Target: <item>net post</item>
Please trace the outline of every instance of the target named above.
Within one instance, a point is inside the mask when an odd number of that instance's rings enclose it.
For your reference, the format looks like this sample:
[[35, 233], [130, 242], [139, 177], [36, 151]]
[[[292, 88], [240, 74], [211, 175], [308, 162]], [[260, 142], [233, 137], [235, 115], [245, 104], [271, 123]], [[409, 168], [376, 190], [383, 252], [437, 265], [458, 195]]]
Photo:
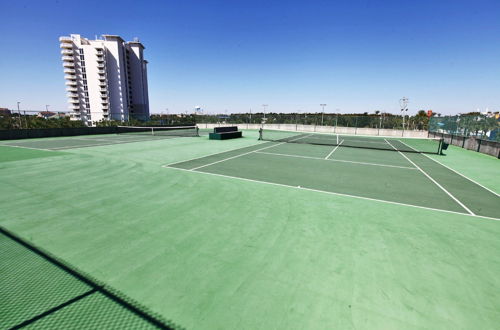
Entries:
[[438, 152], [437, 154], [439, 155], [443, 155], [442, 150], [444, 139], [445, 138], [441, 138], [439, 141]]
[[151, 135], [154, 135], [154, 129], [155, 128], [151, 127]]
[[259, 139], [257, 140], [263, 140], [263, 130], [261, 127], [259, 130]]
[[199, 133], [199, 128], [196, 124], [196, 136], [199, 137], [200, 136]]

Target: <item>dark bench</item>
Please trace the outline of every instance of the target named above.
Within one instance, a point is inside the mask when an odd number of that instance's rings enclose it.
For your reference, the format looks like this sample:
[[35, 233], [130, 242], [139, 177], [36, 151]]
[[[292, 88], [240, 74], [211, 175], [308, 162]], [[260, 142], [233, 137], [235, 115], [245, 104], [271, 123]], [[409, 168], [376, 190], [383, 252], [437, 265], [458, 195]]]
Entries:
[[236, 126], [228, 126], [224, 127], [215, 127], [213, 133], [209, 133], [209, 139], [220, 140], [238, 138], [242, 137], [242, 132], [238, 131], [238, 127]]

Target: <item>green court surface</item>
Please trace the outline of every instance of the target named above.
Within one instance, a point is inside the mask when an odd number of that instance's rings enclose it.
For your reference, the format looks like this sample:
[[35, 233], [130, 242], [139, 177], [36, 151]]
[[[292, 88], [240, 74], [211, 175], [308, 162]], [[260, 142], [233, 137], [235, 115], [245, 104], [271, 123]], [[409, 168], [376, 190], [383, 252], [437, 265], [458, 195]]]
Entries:
[[[86, 146], [80, 137], [3, 141], [11, 147], [1, 147], [0, 178], [1, 205], [0, 226], [69, 266], [87, 275], [162, 322], [197, 329], [317, 329], [334, 328], [349, 329], [496, 328], [500, 322], [500, 239], [500, 162], [494, 158], [457, 148], [450, 148], [445, 156], [347, 147], [257, 141], [257, 131], [244, 131], [244, 139], [210, 141], [207, 137], [159, 138], [124, 141], [118, 136], [95, 136], [97, 146]], [[7, 251], [0, 262], [0, 304], [0, 327], [9, 328], [31, 320], [27, 328], [146, 328], [155, 326], [138, 312], [125, 307], [86, 282], [9, 237], [0, 235], [1, 251]]]

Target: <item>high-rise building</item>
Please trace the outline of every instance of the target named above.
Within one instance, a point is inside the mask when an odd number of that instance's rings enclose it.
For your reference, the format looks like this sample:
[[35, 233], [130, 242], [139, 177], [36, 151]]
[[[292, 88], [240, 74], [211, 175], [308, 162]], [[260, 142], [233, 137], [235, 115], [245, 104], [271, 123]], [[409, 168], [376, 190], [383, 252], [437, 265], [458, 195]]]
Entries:
[[147, 74], [147, 62], [143, 56], [144, 46], [137, 40], [126, 43], [121, 37], [114, 35], [103, 35], [101, 39], [89, 40], [74, 33], [68, 37], [64, 36], [59, 38], [66, 82], [66, 89], [73, 120], [83, 120], [88, 126], [98, 121], [111, 119], [125, 121], [130, 118], [145, 119], [149, 118], [149, 108]]

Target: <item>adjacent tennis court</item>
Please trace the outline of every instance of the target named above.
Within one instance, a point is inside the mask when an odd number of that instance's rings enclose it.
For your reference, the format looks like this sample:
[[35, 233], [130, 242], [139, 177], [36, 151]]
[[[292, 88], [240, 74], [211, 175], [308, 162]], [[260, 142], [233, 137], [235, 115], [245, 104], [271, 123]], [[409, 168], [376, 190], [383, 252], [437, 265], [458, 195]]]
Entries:
[[81, 323], [109, 328], [290, 329], [496, 328], [500, 321], [500, 276], [500, 230], [500, 162], [492, 157], [450, 146], [441, 156], [442, 141], [438, 139], [412, 139], [289, 132], [243, 131], [243, 138], [215, 141], [202, 134], [166, 132], [128, 128], [117, 134], [4, 141], [0, 147], [0, 243], [7, 257], [0, 259], [0, 305], [0, 328], [77, 328]]
[[1, 143], [0, 145], [10, 146], [22, 148], [48, 150], [60, 150], [108, 145], [128, 143], [182, 137], [192, 137], [199, 136], [199, 129], [195, 126], [169, 127], [146, 127], [118, 126], [118, 134], [110, 134], [92, 135], [69, 137], [65, 137], [43, 138], [9, 141]]
[[283, 139], [284, 132], [275, 132], [283, 142], [272, 142], [167, 165], [172, 168], [283, 185], [304, 189], [310, 189], [324, 192], [377, 200], [383, 202], [401, 203], [406, 205], [494, 218], [498, 218], [498, 194], [476, 183], [445, 167], [420, 152], [417, 146], [422, 146], [428, 153], [440, 153], [439, 141], [431, 139], [411, 139], [326, 135], [302, 133], [290, 133]]

